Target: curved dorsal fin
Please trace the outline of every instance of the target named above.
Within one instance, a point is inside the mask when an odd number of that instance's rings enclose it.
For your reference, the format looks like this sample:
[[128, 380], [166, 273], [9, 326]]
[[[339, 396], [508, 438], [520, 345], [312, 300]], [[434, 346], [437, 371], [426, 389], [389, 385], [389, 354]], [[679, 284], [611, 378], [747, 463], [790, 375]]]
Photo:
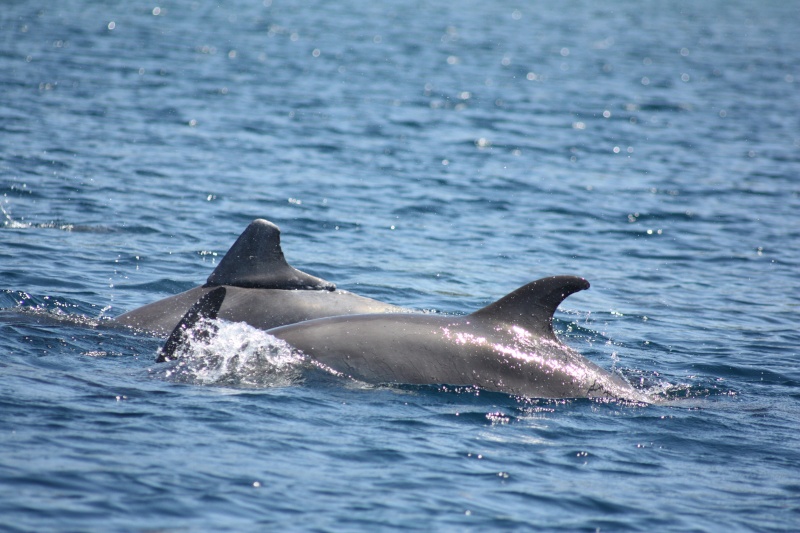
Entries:
[[553, 315], [559, 305], [565, 298], [574, 293], [589, 288], [589, 282], [580, 277], [563, 275], [545, 278], [526, 284], [493, 303], [469, 315], [476, 318], [517, 325], [529, 331], [542, 335], [549, 335], [555, 337], [552, 328]]
[[246, 228], [223, 258], [207, 280], [207, 286], [229, 285], [245, 288], [274, 289], [335, 290], [335, 285], [320, 278], [307, 274], [292, 267], [286, 261], [280, 245], [280, 229], [275, 224], [263, 219], [256, 219]]

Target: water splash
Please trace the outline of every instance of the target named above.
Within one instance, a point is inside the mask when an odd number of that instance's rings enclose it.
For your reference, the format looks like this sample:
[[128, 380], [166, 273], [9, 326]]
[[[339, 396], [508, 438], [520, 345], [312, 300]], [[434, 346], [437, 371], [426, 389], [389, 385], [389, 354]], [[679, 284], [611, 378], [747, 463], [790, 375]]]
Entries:
[[3, 217], [3, 226], [13, 229], [20, 229], [29, 228], [31, 225], [28, 223], [24, 223], [17, 221], [13, 219], [8, 211], [0, 204], [0, 212]]
[[187, 341], [176, 353], [177, 358], [163, 372], [163, 377], [176, 382], [206, 385], [215, 385], [250, 388], [291, 386], [302, 381], [307, 358], [283, 341], [244, 323], [234, 323], [218, 320], [201, 320], [189, 333]]

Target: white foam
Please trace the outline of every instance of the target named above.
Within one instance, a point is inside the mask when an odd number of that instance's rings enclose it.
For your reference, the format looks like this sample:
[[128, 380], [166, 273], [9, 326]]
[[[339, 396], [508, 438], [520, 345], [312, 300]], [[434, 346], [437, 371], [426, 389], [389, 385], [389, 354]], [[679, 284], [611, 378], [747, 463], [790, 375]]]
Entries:
[[306, 357], [281, 340], [244, 323], [235, 323], [218, 320], [201, 320], [192, 330], [187, 341], [176, 353], [177, 359], [165, 373], [167, 379], [185, 383], [242, 387], [273, 387], [288, 386], [301, 381]]

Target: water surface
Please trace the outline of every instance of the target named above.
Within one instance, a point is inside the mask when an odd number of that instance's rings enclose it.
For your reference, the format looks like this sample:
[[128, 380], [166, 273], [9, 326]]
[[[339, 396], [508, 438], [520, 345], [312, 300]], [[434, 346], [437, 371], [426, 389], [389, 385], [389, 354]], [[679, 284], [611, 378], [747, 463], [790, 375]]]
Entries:
[[[796, 530], [800, 521], [800, 378], [797, 349], [800, 241], [800, 46], [796, 38], [797, 6], [781, 2], [580, 2], [550, 6], [509, 2], [225, 2], [124, 3], [67, 0], [60, 3], [10, 2], [0, 16], [0, 522], [6, 530], [392, 530]], [[177, 380], [154, 364], [159, 339], [93, 327], [98, 321], [202, 283], [241, 231], [257, 216], [279, 224], [289, 262], [354, 292], [403, 306], [466, 314], [539, 277], [563, 273], [585, 276], [593, 287], [566, 300], [555, 327], [568, 345], [644, 389], [661, 391], [664, 402], [649, 406], [527, 399], [451, 387], [366, 387], [311, 375], [305, 382], [275, 371], [264, 381], [204, 375]]]

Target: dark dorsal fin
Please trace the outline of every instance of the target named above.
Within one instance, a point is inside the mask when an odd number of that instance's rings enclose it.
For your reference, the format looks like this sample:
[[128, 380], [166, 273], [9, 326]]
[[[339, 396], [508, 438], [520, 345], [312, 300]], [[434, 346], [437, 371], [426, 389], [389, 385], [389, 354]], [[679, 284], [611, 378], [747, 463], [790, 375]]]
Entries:
[[207, 286], [229, 285], [245, 288], [270, 289], [335, 290], [334, 284], [296, 269], [289, 265], [286, 261], [280, 245], [280, 229], [275, 224], [263, 219], [256, 219], [246, 228], [223, 258], [207, 280]]
[[159, 352], [156, 362], [159, 363], [174, 360], [176, 350], [186, 342], [189, 331], [196, 325], [198, 321], [204, 318], [209, 319], [215, 319], [221, 307], [227, 292], [224, 287], [219, 287], [210, 291], [204, 295], [194, 304], [188, 310], [171, 333], [164, 345]]
[[521, 287], [495, 302], [475, 312], [471, 316], [479, 319], [517, 325], [529, 331], [542, 335], [549, 335], [555, 338], [552, 328], [553, 315], [557, 308], [565, 298], [574, 293], [589, 288], [589, 284], [585, 279], [574, 276], [553, 276], [532, 282]]

